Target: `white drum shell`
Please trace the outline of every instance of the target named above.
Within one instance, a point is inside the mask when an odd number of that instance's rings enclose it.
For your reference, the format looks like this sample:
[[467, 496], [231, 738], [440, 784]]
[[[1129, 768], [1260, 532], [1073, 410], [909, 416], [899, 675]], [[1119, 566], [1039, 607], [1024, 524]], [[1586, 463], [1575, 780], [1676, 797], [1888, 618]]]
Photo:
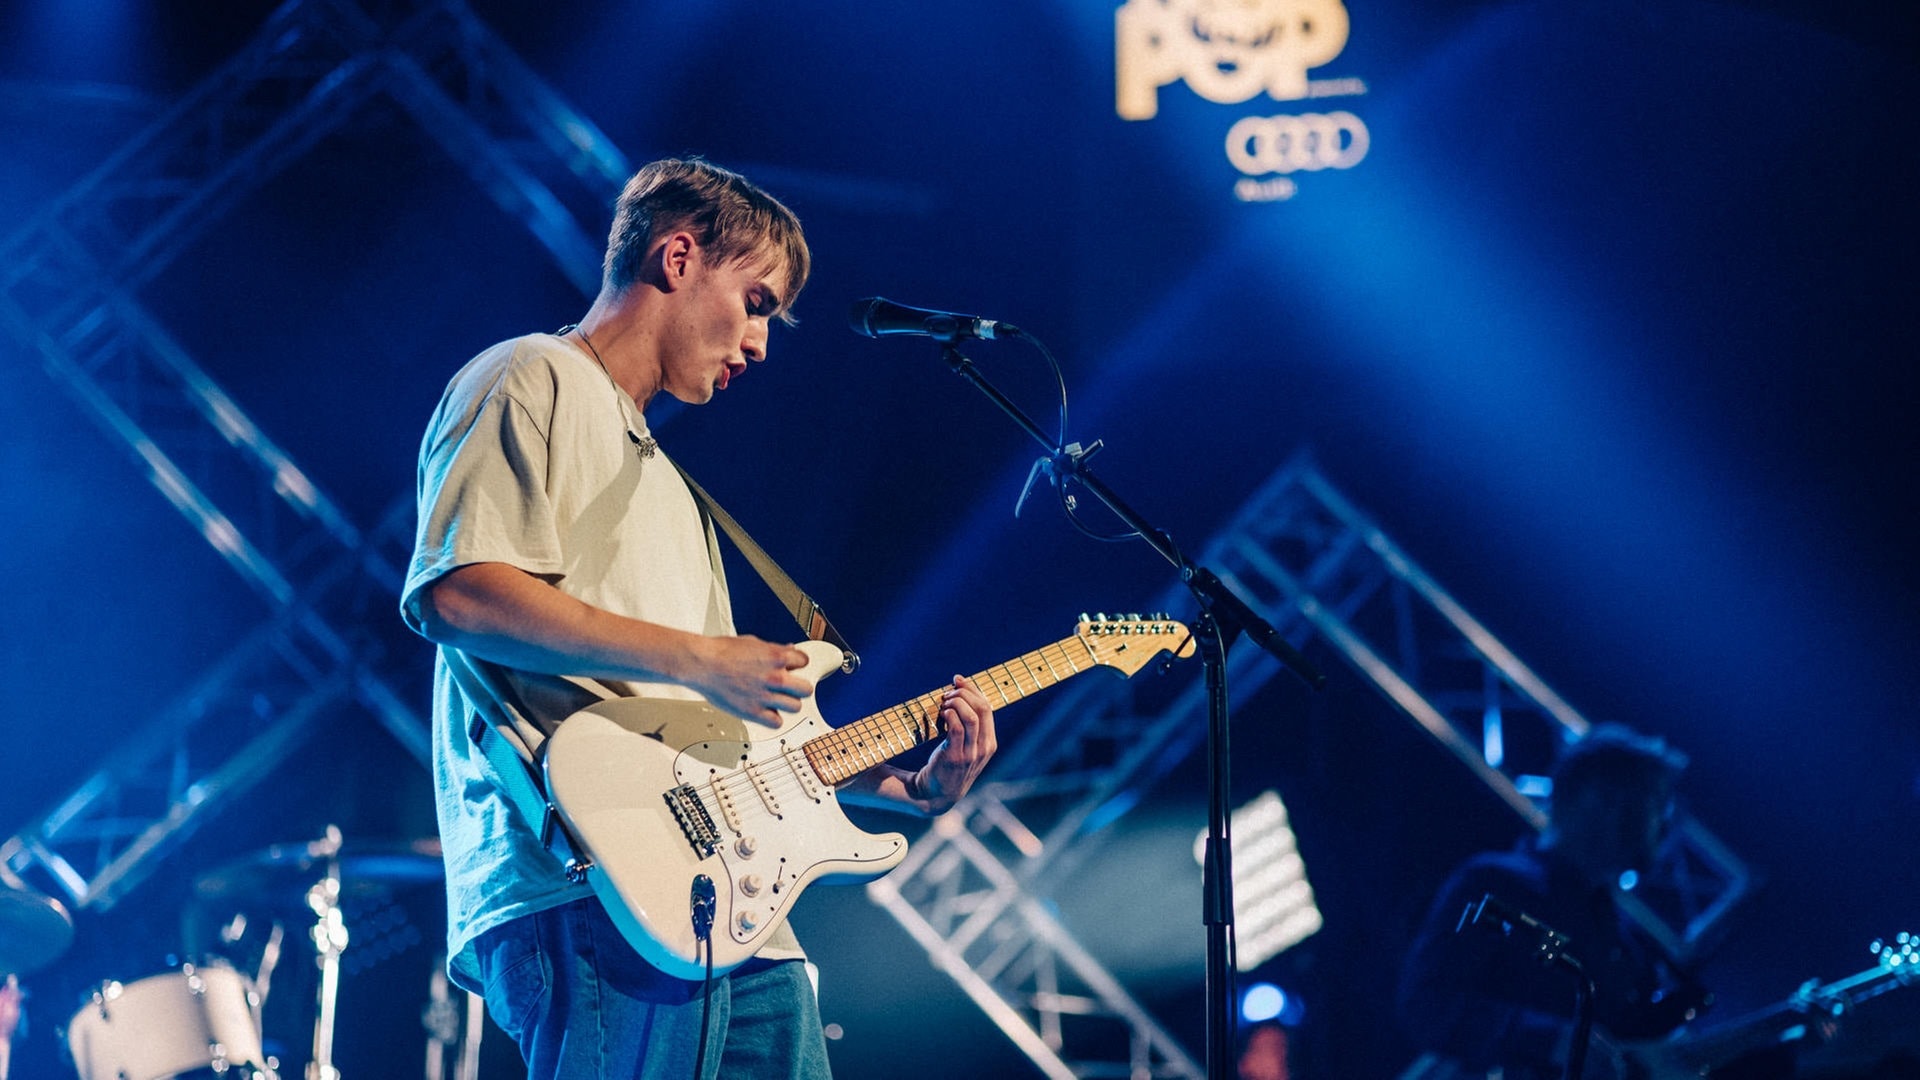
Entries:
[[228, 967], [187, 965], [178, 971], [153, 976], [128, 984], [107, 982], [94, 994], [94, 1000], [74, 1015], [67, 1028], [67, 1044], [81, 1080], [157, 1080], [198, 1069], [264, 1065], [257, 997], [250, 980]]

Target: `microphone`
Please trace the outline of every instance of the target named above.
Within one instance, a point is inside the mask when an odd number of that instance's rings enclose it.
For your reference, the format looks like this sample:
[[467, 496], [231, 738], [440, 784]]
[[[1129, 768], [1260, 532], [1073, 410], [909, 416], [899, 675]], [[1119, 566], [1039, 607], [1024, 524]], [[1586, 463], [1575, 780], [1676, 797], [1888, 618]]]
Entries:
[[950, 344], [963, 338], [990, 339], [1019, 337], [1022, 332], [1012, 324], [956, 313], [910, 307], [877, 297], [856, 301], [850, 309], [849, 324], [854, 333], [873, 338], [896, 335], [925, 336]]

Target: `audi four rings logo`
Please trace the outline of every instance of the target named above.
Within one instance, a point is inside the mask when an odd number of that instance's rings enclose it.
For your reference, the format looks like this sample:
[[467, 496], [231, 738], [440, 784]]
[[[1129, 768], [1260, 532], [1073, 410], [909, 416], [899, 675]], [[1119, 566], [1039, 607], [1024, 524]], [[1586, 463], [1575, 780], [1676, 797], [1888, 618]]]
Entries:
[[1248, 176], [1351, 168], [1365, 158], [1369, 145], [1368, 129], [1358, 117], [1344, 110], [1333, 113], [1244, 117], [1230, 128], [1226, 138], [1226, 153], [1231, 163]]

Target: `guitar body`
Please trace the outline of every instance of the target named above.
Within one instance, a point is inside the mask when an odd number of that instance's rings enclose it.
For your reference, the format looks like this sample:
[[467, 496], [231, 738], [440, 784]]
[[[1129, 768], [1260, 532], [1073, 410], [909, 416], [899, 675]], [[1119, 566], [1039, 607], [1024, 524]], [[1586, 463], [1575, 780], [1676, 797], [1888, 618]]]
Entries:
[[[908, 846], [902, 834], [870, 834], [853, 826], [835, 799], [836, 786], [941, 734], [939, 719], [945, 686], [839, 728], [828, 727], [810, 694], [778, 729], [748, 722], [701, 701], [629, 698], [600, 702], [565, 719], [543, 747], [546, 793], [589, 862], [588, 880], [615, 924], [639, 954], [670, 976], [703, 979], [709, 960], [695, 929], [696, 910], [711, 908], [711, 970], [718, 975], [746, 961], [769, 943], [803, 888], [820, 881], [858, 882], [881, 876], [904, 859]], [[1083, 615], [1074, 635], [978, 673], [971, 680], [997, 709], [1079, 674], [1101, 668], [1132, 676], [1160, 655], [1190, 656], [1196, 648], [1188, 628], [1163, 616], [1090, 619]], [[802, 674], [816, 684], [842, 665], [843, 654], [832, 645], [810, 640], [797, 645], [809, 658]], [[709, 887], [711, 904], [695, 901]]]
[[[567, 718], [545, 745], [545, 773], [550, 798], [594, 866], [587, 874], [594, 891], [625, 937], [650, 964], [677, 978], [696, 980], [706, 975], [706, 956], [693, 928], [695, 882], [704, 875], [713, 884], [712, 970], [719, 975], [746, 961], [767, 944], [804, 888], [818, 881], [862, 881], [881, 875], [904, 859], [908, 842], [899, 834], [875, 835], [854, 827], [800, 748], [830, 731], [810, 695], [778, 730], [754, 724], [700, 701], [628, 698], [599, 703]], [[841, 652], [825, 642], [804, 642], [810, 661], [803, 675], [816, 682], [840, 666]]]

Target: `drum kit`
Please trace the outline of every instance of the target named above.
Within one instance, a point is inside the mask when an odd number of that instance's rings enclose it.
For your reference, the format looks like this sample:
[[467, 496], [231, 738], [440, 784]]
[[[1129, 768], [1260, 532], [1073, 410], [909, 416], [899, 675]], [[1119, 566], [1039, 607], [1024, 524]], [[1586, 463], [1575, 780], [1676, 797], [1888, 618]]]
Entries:
[[[437, 840], [400, 845], [344, 845], [339, 829], [329, 826], [324, 836], [311, 842], [269, 846], [195, 878], [189, 918], [218, 923], [193, 959], [129, 982], [110, 979], [96, 983], [62, 1029], [66, 1053], [81, 1080], [156, 1080], [185, 1076], [211, 1076], [229, 1080], [280, 1080], [279, 1064], [263, 1031], [263, 1008], [285, 948], [289, 922], [305, 923], [302, 951], [309, 953], [319, 976], [312, 1006], [312, 1043], [304, 1080], [341, 1080], [333, 1055], [343, 956], [350, 942], [346, 901], [440, 881], [442, 872]], [[33, 890], [0, 866], [0, 1080], [6, 1080], [24, 993], [19, 980], [60, 960], [74, 941], [74, 920], [60, 902]], [[428, 1037], [427, 1080], [476, 1077], [481, 1020], [478, 999], [469, 994], [464, 1011], [456, 1007], [437, 963], [430, 1006], [422, 1014]]]

